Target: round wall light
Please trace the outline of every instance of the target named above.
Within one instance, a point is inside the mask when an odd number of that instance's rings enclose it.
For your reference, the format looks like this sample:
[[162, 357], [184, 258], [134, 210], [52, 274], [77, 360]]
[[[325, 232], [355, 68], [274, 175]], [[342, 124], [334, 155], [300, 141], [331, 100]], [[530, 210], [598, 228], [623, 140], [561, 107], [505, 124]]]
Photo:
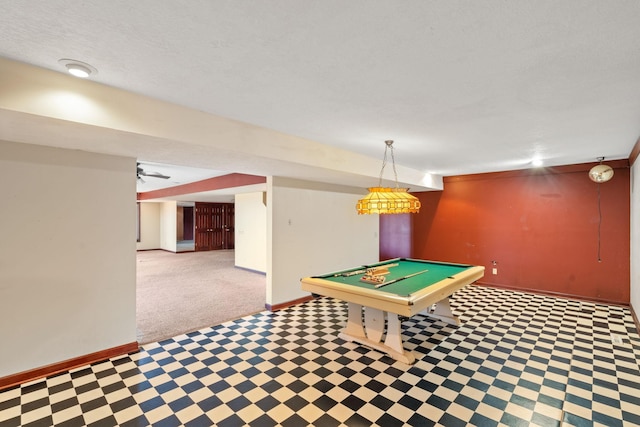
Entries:
[[87, 78], [90, 76], [96, 75], [98, 73], [97, 69], [90, 65], [81, 61], [70, 59], [60, 59], [58, 62], [63, 65], [68, 73], [81, 78]]
[[589, 178], [593, 181], [597, 183], [603, 183], [608, 181], [612, 178], [614, 174], [614, 170], [609, 165], [600, 164], [591, 168], [589, 172]]

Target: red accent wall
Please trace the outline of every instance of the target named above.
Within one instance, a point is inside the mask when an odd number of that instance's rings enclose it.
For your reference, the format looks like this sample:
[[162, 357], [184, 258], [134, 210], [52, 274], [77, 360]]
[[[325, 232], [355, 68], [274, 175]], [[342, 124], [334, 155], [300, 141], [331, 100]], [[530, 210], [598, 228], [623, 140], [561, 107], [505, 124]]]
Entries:
[[[605, 302], [628, 304], [630, 297], [630, 170], [626, 161], [605, 162], [615, 168], [612, 181], [600, 184], [601, 222], [598, 207], [598, 185], [588, 178], [588, 170], [596, 163], [553, 168], [449, 177], [444, 179], [444, 191], [415, 193], [423, 203], [419, 214], [381, 215], [380, 248], [381, 259], [404, 256], [485, 266], [485, 276], [479, 283], [528, 291], [536, 291]], [[598, 258], [598, 230], [600, 226], [600, 262]], [[492, 274], [492, 268], [497, 268], [497, 275]]]

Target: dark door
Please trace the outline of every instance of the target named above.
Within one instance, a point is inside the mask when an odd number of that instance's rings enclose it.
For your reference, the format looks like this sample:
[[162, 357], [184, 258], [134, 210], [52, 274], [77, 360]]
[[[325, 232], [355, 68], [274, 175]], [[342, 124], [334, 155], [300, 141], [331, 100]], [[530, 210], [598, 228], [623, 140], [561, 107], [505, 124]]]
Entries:
[[213, 225], [212, 206], [208, 203], [196, 203], [195, 218], [195, 251], [207, 251], [213, 249], [212, 239], [213, 235]]
[[234, 235], [234, 229], [235, 217], [234, 204], [228, 203], [196, 203], [195, 222], [196, 222], [195, 233], [195, 245], [196, 251], [202, 251], [224, 249], [234, 249], [235, 238]]
[[223, 212], [223, 226], [224, 232], [223, 245], [224, 249], [234, 249], [235, 239], [235, 227], [234, 229], [235, 221], [235, 205], [230, 203], [229, 204], [225, 204]]

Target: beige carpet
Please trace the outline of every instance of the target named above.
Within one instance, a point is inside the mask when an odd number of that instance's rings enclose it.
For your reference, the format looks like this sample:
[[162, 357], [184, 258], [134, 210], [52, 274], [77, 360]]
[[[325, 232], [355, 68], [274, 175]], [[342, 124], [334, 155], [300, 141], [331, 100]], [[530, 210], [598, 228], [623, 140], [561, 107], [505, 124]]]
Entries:
[[234, 250], [228, 250], [182, 253], [173, 253], [158, 250], [137, 252], [137, 340], [142, 344], [161, 340], [221, 323], [265, 310], [266, 290], [266, 275], [234, 267]]

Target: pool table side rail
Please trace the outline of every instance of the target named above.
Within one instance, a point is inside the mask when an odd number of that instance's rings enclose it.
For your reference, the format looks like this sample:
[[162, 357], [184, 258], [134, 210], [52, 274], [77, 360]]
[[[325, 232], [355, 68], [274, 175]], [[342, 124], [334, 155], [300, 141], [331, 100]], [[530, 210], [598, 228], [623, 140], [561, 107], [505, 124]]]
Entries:
[[484, 266], [474, 266], [408, 296], [402, 296], [387, 292], [382, 289], [364, 288], [336, 282], [324, 279], [323, 277], [332, 277], [332, 275], [326, 275], [322, 277], [308, 277], [301, 279], [302, 289], [313, 294], [321, 295], [386, 311], [409, 317], [437, 302], [451, 295], [456, 291], [484, 276]]
[[361, 305], [385, 310], [391, 305], [399, 307], [404, 306], [408, 306], [408, 298], [376, 289], [368, 289], [337, 282], [333, 282], [322, 278], [314, 277], [301, 278], [302, 289], [315, 294], [330, 297], [349, 302], [356, 302]]
[[[468, 264], [459, 263], [447, 262], [429, 260], [425, 260], [409, 258], [398, 258], [395, 260], [400, 261], [406, 261], [422, 263], [433, 264], [437, 264], [449, 266], [464, 267], [474, 267], [474, 265]], [[385, 263], [387, 262], [391, 262], [389, 261], [385, 261]]]

